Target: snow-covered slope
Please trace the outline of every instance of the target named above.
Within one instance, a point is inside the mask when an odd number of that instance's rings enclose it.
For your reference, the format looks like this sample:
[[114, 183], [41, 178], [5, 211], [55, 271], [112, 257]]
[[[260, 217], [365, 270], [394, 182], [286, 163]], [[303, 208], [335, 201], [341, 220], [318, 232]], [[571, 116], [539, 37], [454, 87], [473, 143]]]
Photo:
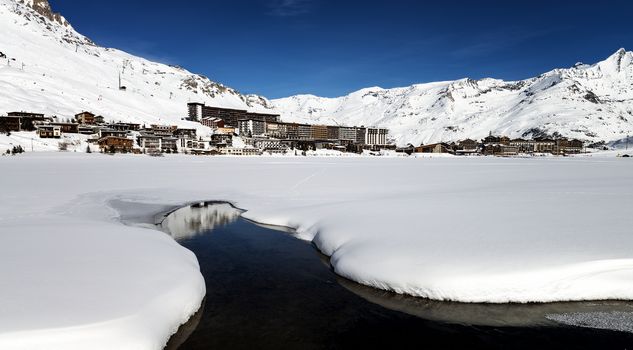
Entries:
[[[61, 15], [53, 13], [47, 0], [0, 0], [0, 50], [7, 58], [0, 57], [0, 113], [17, 110], [36, 111], [68, 119], [84, 109], [102, 115], [108, 120], [147, 123], [172, 123], [180, 125], [202, 127], [197, 124], [181, 121], [187, 114], [186, 102], [204, 102], [214, 105], [255, 110], [265, 110], [266, 101], [255, 96], [243, 95], [232, 89], [180, 68], [157, 63], [114, 49], [100, 47], [74, 29]], [[119, 73], [127, 91], [119, 90]]]
[[625, 138], [627, 134], [633, 132], [633, 53], [620, 49], [607, 59], [594, 65], [577, 64], [570, 69], [557, 69], [527, 80], [510, 82], [493, 79], [472, 80], [468, 79], [415, 85], [403, 88], [385, 89], [375, 87], [361, 90], [340, 98], [325, 98], [309, 95], [300, 95], [271, 101], [286, 119], [308, 122], [332, 123], [336, 122], [349, 125], [375, 125], [391, 128], [391, 134], [399, 144], [411, 143], [415, 144], [442, 141], [452, 141], [465, 138], [483, 138], [491, 132], [514, 137], [528, 137], [546, 133], [552, 134], [556, 132], [565, 136], [594, 141], [615, 141]]

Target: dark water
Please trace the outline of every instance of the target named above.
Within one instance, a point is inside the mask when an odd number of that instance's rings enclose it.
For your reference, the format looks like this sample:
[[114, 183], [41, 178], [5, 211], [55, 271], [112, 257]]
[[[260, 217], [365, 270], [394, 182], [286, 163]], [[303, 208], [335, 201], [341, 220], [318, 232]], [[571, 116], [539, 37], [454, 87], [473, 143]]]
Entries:
[[576, 303], [540, 305], [485, 305], [436, 302], [379, 291], [339, 278], [330, 270], [326, 258], [320, 255], [313, 246], [286, 233], [256, 225], [239, 217], [239, 212], [226, 204], [204, 208], [187, 208], [175, 213], [164, 223], [181, 244], [196, 253], [206, 282], [207, 296], [202, 310], [173, 337], [167, 349], [388, 349], [392, 348], [459, 349], [633, 349], [633, 334], [629, 333], [559, 325], [546, 319], [545, 314], [596, 310], [630, 310], [631, 306], [625, 303]]

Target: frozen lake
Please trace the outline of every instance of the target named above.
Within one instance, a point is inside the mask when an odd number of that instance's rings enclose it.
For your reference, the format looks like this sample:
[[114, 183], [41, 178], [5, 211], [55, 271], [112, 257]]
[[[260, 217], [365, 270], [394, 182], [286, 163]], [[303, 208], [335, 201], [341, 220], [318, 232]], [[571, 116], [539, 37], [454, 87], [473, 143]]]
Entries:
[[197, 349], [300, 348], [305, 349], [330, 348], [387, 348], [412, 344], [440, 346], [444, 348], [534, 348], [545, 349], [578, 348], [622, 348], [633, 343], [633, 334], [565, 326], [548, 319], [546, 315], [578, 312], [633, 311], [632, 303], [614, 302], [570, 303], [515, 305], [449, 303], [399, 295], [366, 287], [337, 276], [330, 267], [328, 258], [320, 254], [310, 243], [296, 239], [292, 234], [257, 225], [240, 217], [241, 211], [227, 204], [216, 203], [206, 207], [184, 208], [172, 213], [162, 227], [171, 232], [178, 242], [195, 253], [206, 281], [207, 295], [203, 309], [172, 340], [167, 349]]
[[[556, 322], [630, 331], [632, 314], [616, 300], [633, 300], [633, 215], [633, 161], [614, 157], [505, 159], [485, 157], [432, 158], [216, 157], [169, 156], [161, 157], [67, 153], [32, 153], [0, 159], [3, 177], [0, 192], [0, 348], [65, 350], [84, 349], [162, 349], [170, 336], [198, 310], [215, 275], [202, 277], [198, 258], [167, 235], [155, 232], [154, 214], [188, 203], [213, 199], [229, 201], [246, 210], [244, 218], [272, 225], [292, 227], [303, 242], [291, 237], [293, 246], [302, 244], [323, 274], [323, 285], [338, 281], [334, 273], [347, 279], [330, 284], [375, 309], [347, 311], [359, 320], [346, 324], [330, 320], [331, 332], [314, 328], [310, 337], [350, 333], [365, 322], [375, 328], [398, 332], [409, 327], [396, 321], [380, 322], [365, 319], [388, 312], [437, 325], [458, 324], [479, 327], [530, 328]], [[250, 254], [251, 275], [274, 276], [282, 271], [262, 272], [266, 261], [275, 261], [277, 270], [313, 271], [296, 261], [275, 260], [259, 251], [236, 253], [239, 257]], [[557, 302], [613, 299], [604, 311], [585, 304], [578, 308], [512, 308], [512, 313], [504, 312], [504, 303]], [[339, 295], [328, 299], [327, 293], [309, 285], [318, 306], [295, 313], [312, 316], [314, 310], [346, 311]], [[178, 241], [192, 239], [189, 228], [202, 227], [214, 217], [191, 221], [176, 230]], [[331, 269], [315, 256], [313, 246], [329, 257]], [[478, 308], [476, 303], [498, 303], [497, 307]], [[473, 302], [467, 307], [440, 301]], [[255, 290], [265, 295], [265, 287], [254, 282]], [[299, 303], [308, 299], [299, 297], [297, 302], [286, 297], [286, 303]], [[396, 297], [390, 291], [421, 298]], [[478, 331], [471, 337], [481, 339]]]

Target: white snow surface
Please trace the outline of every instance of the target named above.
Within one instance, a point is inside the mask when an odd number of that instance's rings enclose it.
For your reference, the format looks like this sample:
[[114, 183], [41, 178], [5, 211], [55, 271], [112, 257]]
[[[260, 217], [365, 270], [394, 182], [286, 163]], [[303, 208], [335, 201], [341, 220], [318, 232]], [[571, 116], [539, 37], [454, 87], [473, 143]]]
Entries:
[[511, 159], [481, 157], [465, 158], [364, 157], [352, 158], [301, 157], [201, 157], [174, 155], [158, 158], [141, 156], [74, 153], [30, 153], [13, 157], [0, 157], [3, 178], [0, 187], [0, 349], [9, 348], [86, 349], [161, 349], [168, 336], [198, 308], [205, 289], [194, 256], [161, 232], [141, 227], [121, 225], [120, 217], [153, 216], [160, 208], [203, 200], [227, 200], [244, 209], [246, 217], [259, 222], [296, 228], [298, 237], [313, 241], [322, 252], [330, 256], [335, 273], [366, 285], [422, 297], [467, 302], [542, 302], [597, 299], [633, 299], [633, 217], [629, 211], [633, 204], [633, 163], [629, 159], [600, 157]]

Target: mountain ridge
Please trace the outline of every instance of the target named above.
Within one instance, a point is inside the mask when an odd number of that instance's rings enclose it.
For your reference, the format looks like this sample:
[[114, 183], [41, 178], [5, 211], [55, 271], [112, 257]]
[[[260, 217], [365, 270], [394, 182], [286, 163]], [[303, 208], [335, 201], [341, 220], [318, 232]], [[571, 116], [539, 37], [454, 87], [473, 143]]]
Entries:
[[491, 132], [512, 137], [530, 137], [557, 134], [589, 141], [618, 141], [633, 131], [633, 53], [622, 48], [604, 60], [593, 65], [577, 64], [569, 68], [555, 69], [533, 78], [515, 81], [506, 81], [492, 78], [474, 79], [467, 78], [451, 81], [435, 82], [388, 89], [376, 88], [362, 89], [337, 98], [324, 98], [312, 95], [298, 95], [280, 99], [271, 100], [272, 105], [284, 115], [295, 121], [319, 123], [334, 119], [344, 124], [381, 126], [391, 128], [393, 140], [402, 145], [409, 143], [415, 144], [457, 140], [465, 138], [483, 138]]

